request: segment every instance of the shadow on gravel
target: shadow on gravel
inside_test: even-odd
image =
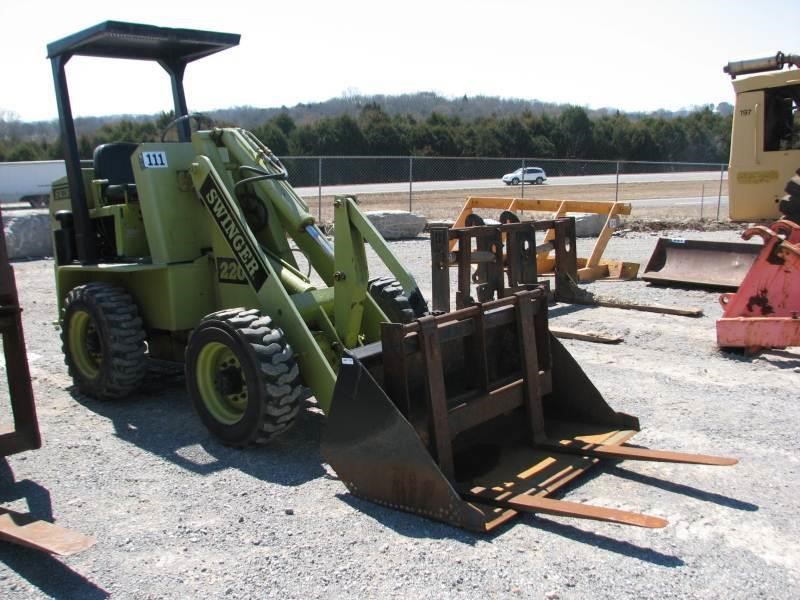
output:
[[[5,503],[23,499],[26,501],[29,513],[37,519],[53,521],[51,498],[48,490],[34,481],[26,480],[14,481],[14,476],[7,459],[3,457],[0,461],[0,503]]]
[[[601,308],[601,307],[582,304],[560,304],[556,306],[552,306],[548,308],[548,314],[549,318],[568,315],[577,312],[589,310],[595,310]]]
[[[122,400],[100,401],[81,394],[74,386],[68,390],[73,399],[89,410],[110,420],[119,438],[198,475],[208,475],[233,468],[259,479],[286,486],[295,486],[325,475],[319,450],[324,418],[320,415],[302,409],[293,428],[266,446],[242,449],[225,446],[213,439],[193,410],[184,386],[183,373],[174,371],[166,373],[159,371],[149,373],[147,381],[138,393]]]
[[[77,598],[92,600],[110,597],[108,593],[49,554],[6,542],[0,542],[0,561],[46,595],[57,598]],[[52,509],[49,491],[34,481],[26,480],[15,482],[12,470],[6,459],[2,458],[0,462],[0,504],[21,500],[26,500],[29,514],[38,519],[53,522]]]
[[[611,466],[606,469],[608,473],[624,479],[659,488],[666,491],[676,493],[737,510],[753,512],[757,511],[761,508],[757,505],[719,494],[698,489],[687,485],[664,480],[651,476],[642,474],[617,466]]]
[[[391,509],[357,497],[348,493],[336,494],[336,498],[348,504],[360,513],[373,519],[380,524],[393,530],[403,536],[413,538],[440,539],[448,539],[472,546],[480,540],[492,539],[496,534],[480,535],[471,532],[410,513]],[[501,527],[498,532],[506,531],[506,527]]]
[[[786,370],[791,369],[796,370],[800,370],[800,349],[797,348],[790,350],[768,349],[766,348],[753,355],[746,353],[744,349],[734,348],[720,348],[718,351],[720,356],[724,359],[736,362],[749,364],[766,363],[771,366],[779,369]]]
[[[110,594],[71,569],[55,558],[45,553],[26,548],[3,543],[0,547],[0,561],[41,591],[41,593],[53,598],[72,598],[84,600],[93,600],[109,598]]]
[[[644,548],[630,542],[617,540],[597,533],[585,531],[575,526],[538,517],[525,515],[525,520],[529,525],[556,535],[562,536],[571,540],[591,545],[601,549],[660,566],[674,568],[684,566],[685,562],[678,557],[653,550],[649,548]],[[535,520],[535,524],[530,524],[530,520]]]
[[[480,540],[491,542],[513,527],[529,527],[538,529],[582,543],[588,544],[605,550],[661,566],[675,568],[686,564],[680,558],[598,534],[582,530],[577,527],[532,515],[524,514],[518,519],[512,520],[491,533],[481,535],[440,523],[413,514],[393,510],[356,497],[350,494],[337,494],[337,498],[345,502],[361,513],[374,519],[381,524],[406,537],[434,539],[449,539],[472,546]]]

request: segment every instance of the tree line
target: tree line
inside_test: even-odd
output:
[[[378,102],[367,102],[355,113],[319,118],[311,122],[297,122],[286,109],[251,127],[254,133],[279,156],[426,156],[515,158],[519,157],[678,162],[727,162],[730,148],[731,115],[707,105],[679,116],[659,114],[633,115],[619,112],[594,114],[579,106],[565,106],[557,114],[528,112],[467,118],[457,115],[433,112],[424,118],[410,114],[390,114]],[[79,134],[79,150],[82,158],[91,158],[93,150],[98,144],[115,141],[158,141],[164,126],[173,118],[169,112],[154,117],[120,118]],[[0,161],[43,160],[63,158],[60,140],[53,134],[27,135],[21,124],[0,116]],[[229,119],[231,111],[210,112],[220,125],[235,125]]]

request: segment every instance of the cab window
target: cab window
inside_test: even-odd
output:
[[[795,149],[800,149],[800,85],[765,90],[765,112],[764,151],[781,151]]]

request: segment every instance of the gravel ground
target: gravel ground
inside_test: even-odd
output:
[[[741,459],[735,468],[625,462],[607,463],[564,494],[567,499],[648,513],[670,520],[666,529],[650,530],[567,518],[524,516],[493,535],[477,535],[355,499],[322,463],[318,447],[325,419],[311,410],[303,414],[295,428],[271,446],[249,451],[231,450],[211,440],[190,407],[180,374],[154,370],[143,392],[121,402],[98,402],[75,393],[64,368],[56,326],[51,260],[15,263],[44,448],[8,458],[2,463],[3,504],[97,537],[97,545],[80,555],[61,559],[0,543],[0,598],[192,598],[196,597],[449,598],[796,598],[800,577],[800,523],[796,516],[799,473],[797,411],[800,351],[768,352],[752,359],[721,353],[715,346],[714,320],[721,314],[716,293],[651,287],[640,281],[591,284],[589,290],[626,299],[704,308],[705,316],[696,319],[602,308],[557,306],[550,309],[553,324],[622,335],[626,342],[613,347],[566,340],[565,344],[615,409],[639,416],[643,429],[633,442],[658,448],[731,455]],[[630,233],[612,239],[605,256],[645,263],[655,243],[654,235]],[[428,239],[392,243],[393,249],[419,278],[423,290],[429,292]],[[686,237],[736,240],[735,231],[686,233]]]

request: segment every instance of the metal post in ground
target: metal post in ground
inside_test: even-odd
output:
[[[521,197],[524,198],[525,173],[526,163],[525,159],[522,159],[521,186]]]
[[[409,156],[409,212],[413,212],[412,207],[413,179],[413,156]]]
[[[616,163],[616,173],[615,194],[615,202],[618,202],[619,192],[619,181],[620,163],[618,160]]]
[[[716,218],[717,222],[719,222],[719,217],[721,200],[721,196],[725,166],[723,163],[720,167],[720,178],[718,196],[718,201],[717,205]]]
[[[704,194],[705,184],[703,182],[701,190],[700,216],[701,221],[703,217]]]
[[[321,223],[322,221],[322,159],[321,155],[318,159],[318,222]]]

